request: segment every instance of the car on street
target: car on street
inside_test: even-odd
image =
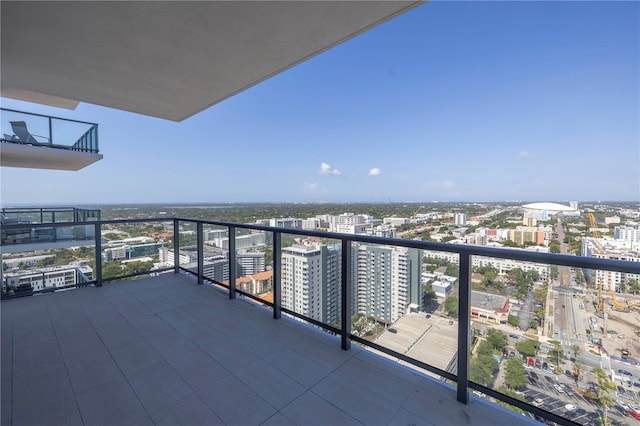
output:
[[[630,415],[637,419],[640,419],[640,409],[634,406],[630,405],[629,406],[628,411]]]
[[[619,369],[618,372],[620,374],[628,376],[633,377],[633,375],[632,373],[628,371],[623,369]]]
[[[615,405],[624,409],[624,410],[628,410],[629,406],[623,401],[619,400],[616,400],[615,403]]]

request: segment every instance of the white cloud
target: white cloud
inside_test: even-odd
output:
[[[426,186],[434,188],[438,188],[451,189],[456,187],[456,183],[451,180],[446,180],[442,181],[431,181],[426,183]]]
[[[525,150],[521,150],[519,154],[515,157],[519,160],[524,159],[531,159],[535,158],[535,156]]]
[[[314,194],[322,194],[327,193],[327,189],[319,184],[315,183],[305,182],[304,185],[305,191]]]
[[[342,172],[337,169],[332,169],[330,165],[326,163],[322,162],[320,166],[320,171],[319,169],[318,174],[323,175],[329,175],[338,176],[342,175]]]
[[[381,174],[381,170],[378,168],[373,168],[369,170],[368,175],[371,176],[379,176]]]

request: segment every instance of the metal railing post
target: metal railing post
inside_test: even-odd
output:
[[[282,233],[275,231],[273,233],[273,318],[277,319],[281,318],[281,261],[282,239]]]
[[[197,264],[198,284],[203,284],[204,255],[203,242],[203,226],[202,222],[197,222],[196,226],[197,226],[196,232],[197,234]]]
[[[52,145],[53,145],[53,141],[52,124],[52,119],[50,116],[48,120],[49,128],[49,144]]]
[[[173,234],[173,240],[174,262],[174,273],[179,273],[180,263],[179,229],[179,223],[178,219],[174,219]]]
[[[351,258],[352,254],[352,246],[351,241],[342,238],[341,243],[342,254],[341,263],[341,346],[343,350],[348,350],[351,346],[351,341],[350,337],[351,331],[351,314],[350,310],[351,306],[351,290],[350,286],[351,282],[351,274],[352,262]]]
[[[470,325],[471,271],[471,255],[467,252],[459,252],[459,284],[458,335],[458,359],[457,382],[457,401],[464,403],[468,403],[469,364],[469,357],[470,353],[469,349]]]
[[[228,242],[229,240],[229,299],[236,299],[236,282],[237,274],[236,253],[235,226],[229,226],[228,229],[229,237]]]
[[[101,244],[101,223],[97,221],[94,225],[95,250],[96,272],[95,278],[97,287],[101,287],[103,283],[102,280],[102,258],[101,254],[102,249]],[[55,233],[55,226],[54,231]]]

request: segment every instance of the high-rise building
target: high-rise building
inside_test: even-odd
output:
[[[465,213],[456,213],[454,216],[455,225],[459,226],[463,226],[466,225],[467,221],[467,218]]]
[[[340,290],[341,280],[341,246],[313,245],[303,246],[297,245],[282,249],[282,273],[281,277],[282,295],[282,307],[289,309],[306,316],[330,324],[337,324],[340,318],[341,294]]]
[[[370,316],[387,323],[392,323],[407,313],[410,303],[420,306],[421,288],[420,284],[421,258],[419,250],[393,246],[367,245],[363,244],[357,246],[353,270],[355,275],[352,280],[353,292],[353,298],[352,305],[355,312]]]
[[[614,229],[614,238],[617,240],[627,241],[634,242],[640,242],[640,229],[635,228],[627,226],[616,226]]]

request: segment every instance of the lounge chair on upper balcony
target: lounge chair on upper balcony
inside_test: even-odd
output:
[[[14,132],[18,139],[14,138],[13,140],[19,140],[20,142],[27,143],[36,144],[49,143],[49,138],[43,136],[33,135],[28,131],[25,121],[11,121],[10,123]],[[35,136],[48,140],[45,142],[41,142],[36,139]]]

